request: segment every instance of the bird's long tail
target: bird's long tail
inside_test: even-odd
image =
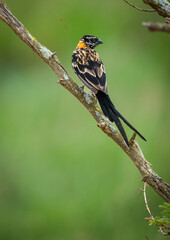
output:
[[[105,116],[108,117],[111,122],[115,122],[119,130],[127,145],[129,146],[128,139],[124,129],[121,123],[120,119],[121,119],[134,131],[144,140],[146,141],[146,140],[131,124],[118,112],[113,104],[110,99],[110,97],[103,92],[102,91],[98,91],[98,94],[97,92],[96,96],[98,100],[102,110]]]

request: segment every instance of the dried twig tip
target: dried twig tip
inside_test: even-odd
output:
[[[130,141],[134,141],[136,137],[137,133],[135,132],[134,132],[130,140]]]
[[[51,57],[54,57],[56,54],[56,52],[53,52],[51,55]]]

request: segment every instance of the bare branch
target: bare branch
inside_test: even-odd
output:
[[[170,25],[169,21],[170,17],[170,3],[166,0],[143,0],[144,3],[152,7],[154,9],[145,9],[139,8],[134,5],[127,0],[122,0],[124,1],[132,7],[138,10],[145,12],[153,12],[157,11],[157,13],[166,19],[166,23],[159,23],[147,22],[143,22],[142,25],[148,27],[149,30],[152,31],[159,31],[163,32],[170,33]],[[167,20],[168,18],[168,22]]]
[[[128,4],[132,7],[140,11],[147,12],[154,12],[157,10],[153,9],[144,9],[137,7],[131,3],[127,0],[122,0]]]
[[[96,98],[92,94],[84,92],[82,88],[77,85],[70,77],[64,68],[59,61],[56,55],[44,46],[39,43],[30,33],[24,26],[21,22],[19,22],[16,18],[10,11],[5,4],[1,0],[0,5],[0,19],[6,23],[16,34],[19,37],[36,53],[50,66],[59,78],[58,82],[80,101],[84,106],[91,114],[97,122],[100,129],[117,143],[127,155],[131,158],[133,162],[139,170],[142,176],[142,180],[148,183],[165,201],[170,202],[170,186],[161,179],[151,168],[150,164],[146,160],[137,142],[132,138],[130,142],[130,147],[127,146],[119,132],[116,129],[102,113],[98,107]]]
[[[166,17],[170,17],[170,3],[166,0],[144,0],[144,2],[151,6],[154,9],[158,12],[158,14],[165,18]]]
[[[146,27],[151,31],[155,31],[153,32],[159,31],[163,32],[170,33],[170,22],[169,24],[165,23],[161,23],[147,22],[143,22],[142,25]]]

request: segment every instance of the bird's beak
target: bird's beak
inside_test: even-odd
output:
[[[103,44],[103,41],[99,39],[97,40],[97,44]]]

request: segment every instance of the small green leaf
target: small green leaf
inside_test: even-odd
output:
[[[166,203],[165,201],[164,205],[159,205],[160,208],[170,209],[170,203]]]

